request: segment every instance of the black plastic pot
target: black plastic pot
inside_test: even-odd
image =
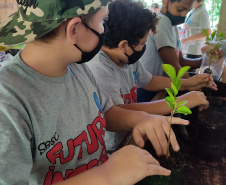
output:
[[[217,102],[219,99],[217,101],[213,101],[214,97],[207,98],[210,100],[210,105],[208,109],[203,111],[199,113],[198,118],[196,122],[197,126],[197,134],[195,138],[194,147],[194,149],[197,155],[204,159],[211,160],[219,160],[223,155],[225,146],[226,128],[226,114],[222,112],[223,108],[222,107],[212,106],[213,102]],[[224,104],[220,103],[222,104],[218,104],[223,106]]]
[[[172,152],[171,150],[171,156],[169,157],[176,157],[181,163],[181,164],[180,168],[176,170],[172,170],[170,176],[160,176],[162,175],[149,176],[140,181],[137,185],[182,185],[184,181],[184,168],[185,160],[183,156],[180,152]]]
[[[217,91],[211,90],[212,89],[206,87],[202,89],[202,90],[206,96],[222,97],[226,97],[226,83],[223,83],[218,81],[214,81],[216,84],[218,89]]]

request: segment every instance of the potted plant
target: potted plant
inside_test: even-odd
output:
[[[170,147],[171,125],[172,117],[173,117],[175,113],[179,113],[187,115],[187,114],[191,114],[191,110],[187,107],[184,105],[188,102],[186,101],[177,102],[177,97],[176,97],[180,88],[181,82],[180,80],[183,75],[188,71],[190,67],[186,66],[180,69],[177,75],[176,76],[176,71],[174,67],[168,64],[163,64],[163,69],[168,75],[172,80],[171,85],[171,90],[170,88],[166,88],[168,95],[165,99],[167,103],[171,110],[170,117],[169,128],[168,141],[167,150],[167,154],[166,156],[162,156],[158,158],[160,165],[166,168],[171,170],[171,175],[169,176],[162,176],[158,175],[154,176],[150,176],[145,178],[141,181],[140,180],[139,185],[149,185],[147,184],[156,185],[179,185],[183,184],[183,174],[184,162],[184,158],[182,154],[178,152],[174,152]]]
[[[208,160],[220,160],[226,150],[226,121],[225,123],[226,117],[225,113],[226,111],[226,100],[220,97],[210,96],[208,96],[207,99],[209,101],[209,105],[208,109],[204,110],[198,114],[197,120],[195,120],[195,124],[197,128],[197,132],[195,137],[194,140],[194,150],[197,155],[202,158]]]
[[[201,66],[200,67],[200,73],[205,73],[212,74],[212,75],[214,78],[214,80],[219,81],[221,77],[222,74],[225,61],[225,59],[223,58],[218,58],[220,57],[216,54],[216,50],[218,50],[221,45],[220,43],[225,39],[225,34],[222,32],[220,32],[218,36],[217,31],[214,31],[209,37],[209,35],[208,31],[204,29],[202,32],[206,37],[206,42],[205,44],[210,46],[213,48],[204,53]],[[212,43],[215,41],[214,40],[218,41],[220,42],[216,44]]]
[[[226,143],[225,144],[226,132],[226,124],[224,120],[226,119],[225,113],[226,109],[226,101],[221,97],[226,97],[226,84],[219,81],[221,77],[223,70],[225,59],[219,59],[215,51],[221,46],[221,42],[225,39],[225,34],[220,31],[219,36],[215,30],[210,36],[206,30],[201,30],[206,36],[206,44],[213,48],[209,50],[204,54],[200,69],[200,73],[207,73],[213,75],[215,82],[218,87],[218,91],[214,91],[208,88],[203,88],[203,91],[207,97],[210,105],[208,109],[199,113],[195,124],[197,128],[197,133],[195,139],[194,145],[195,153],[202,158],[210,160],[218,160],[222,157]],[[213,43],[214,40],[218,41],[217,45]]]
[[[198,118],[195,123],[197,127],[197,134],[195,138],[194,147],[195,154],[202,158],[208,160],[220,160],[223,155],[225,146],[226,130],[226,125],[225,121],[226,119],[225,111],[223,114],[223,110],[226,111],[225,104],[225,100],[223,104],[220,98],[218,103],[215,98],[214,101],[214,105],[211,105],[212,101],[212,100],[208,98],[210,100],[210,104],[209,108],[199,113]],[[222,108],[224,105],[224,109]]]

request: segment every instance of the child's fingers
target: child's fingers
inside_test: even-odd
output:
[[[144,146],[144,140],[142,136],[143,136],[143,135],[139,129],[138,128],[134,128],[133,131],[133,136],[135,143],[139,146],[137,147],[143,148]]]
[[[155,130],[151,131],[152,130],[148,130],[147,129],[146,134],[148,138],[152,144],[155,150],[157,155],[159,156],[163,155],[163,152],[160,141],[159,140],[157,135],[156,134]]]
[[[151,164],[148,166],[147,175],[147,176],[154,175],[160,175],[169,176],[171,173],[171,171],[160,166],[155,165]]]
[[[210,81],[209,80],[208,87],[216,91],[218,90],[217,87],[218,86],[214,83],[216,82]]]
[[[170,134],[169,133],[168,131],[169,131],[169,124],[165,123],[161,124],[160,123],[159,127],[155,128],[156,136],[157,134],[157,139],[158,139],[162,149],[162,155],[166,155],[167,153],[167,142],[166,135]],[[164,127],[167,127],[168,129],[166,130],[165,131]]]
[[[147,164],[153,164],[159,166],[160,166],[160,164],[149,152],[145,157]]]
[[[187,125],[190,123],[188,122],[190,121],[186,120],[180,118],[172,117],[172,124],[176,124]],[[169,116],[167,117],[166,117],[169,124],[171,118]]]
[[[174,151],[179,151],[180,148],[178,143],[174,132],[172,128],[171,129],[170,141],[171,145],[172,146]],[[164,130],[168,138],[169,136],[169,126],[165,127],[164,126]]]

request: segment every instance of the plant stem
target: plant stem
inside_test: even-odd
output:
[[[169,128],[168,141],[167,153],[166,157],[167,159],[170,155],[169,149],[170,145],[170,140],[171,132],[171,128],[172,118],[174,114],[173,110],[171,113],[170,119]]]

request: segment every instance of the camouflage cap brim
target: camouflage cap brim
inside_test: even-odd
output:
[[[40,22],[36,22],[24,21],[20,16],[18,12],[17,12],[13,14],[8,18],[0,23],[0,45],[5,46],[14,46],[18,45],[25,44],[34,40],[41,37],[46,34],[58,27],[61,23],[65,21],[65,18],[56,20]]]
[[[0,45],[5,46],[15,46],[25,44],[43,36],[51,31],[55,29],[63,22],[68,18],[72,18],[77,16],[80,17],[97,11],[108,4],[112,0],[31,0],[25,0],[21,1],[17,1],[18,5],[18,11],[5,20],[0,23]]]

